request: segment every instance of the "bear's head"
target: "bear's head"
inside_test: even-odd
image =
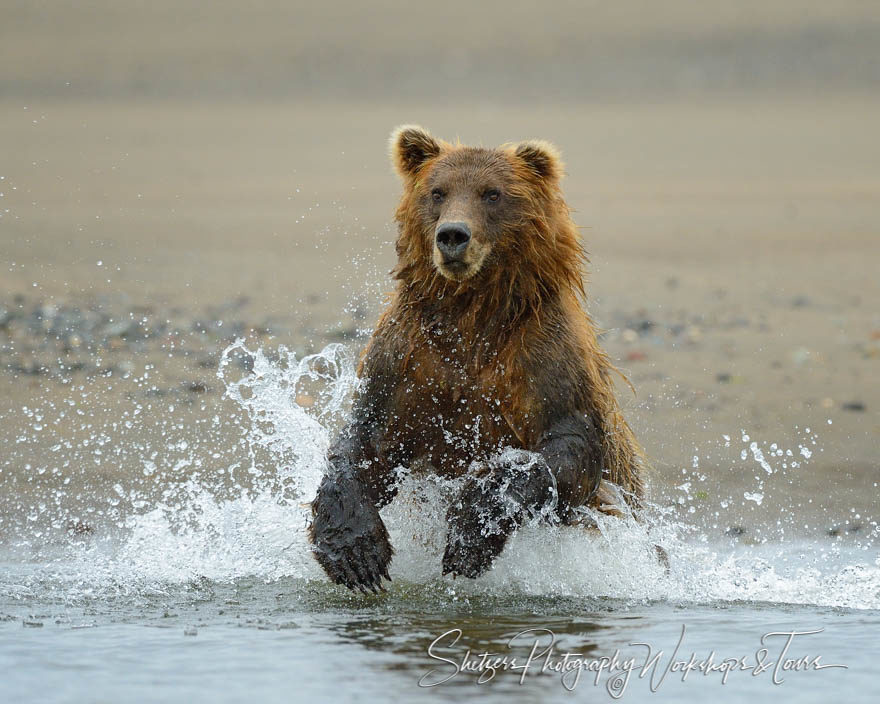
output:
[[[545,141],[529,141],[492,148],[471,147],[438,140],[418,126],[403,126],[392,132],[390,157],[405,187],[397,215],[399,225],[397,277],[413,284],[453,293],[494,286],[523,297],[566,284],[580,287],[580,266],[584,259],[577,232],[559,188],[563,167],[557,150]]]

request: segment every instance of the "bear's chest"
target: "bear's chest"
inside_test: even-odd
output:
[[[427,462],[441,475],[456,476],[466,472],[472,461],[481,460],[505,446],[523,446],[521,435],[516,429],[521,423],[518,410],[523,392],[514,381],[516,375],[496,359],[485,360],[468,353],[470,349],[434,344],[417,349],[406,361],[396,393],[395,413],[389,420],[385,441],[398,450],[406,462],[418,461]]]

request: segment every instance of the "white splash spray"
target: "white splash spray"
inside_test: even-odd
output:
[[[226,581],[244,577],[301,579],[310,586],[334,590],[311,556],[307,539],[308,509],[324,470],[326,448],[347,412],[356,383],[354,355],[338,343],[301,359],[282,347],[274,356],[238,341],[223,352],[218,372],[228,396],[244,412],[245,425],[233,429],[241,434],[252,466],[243,469],[267,480],[230,498],[193,479],[125,521],[122,540],[114,546],[85,546],[48,571],[51,578],[93,592],[150,592],[198,578]],[[696,528],[673,518],[671,509],[649,504],[643,516],[618,518],[586,512],[594,527],[549,525],[535,520],[518,531],[488,574],[476,580],[441,578],[440,566],[445,540],[445,505],[455,485],[436,478],[404,476],[396,500],[382,512],[395,547],[390,598],[404,598],[409,584],[439,589],[444,595],[501,594],[576,596],[705,603],[736,600],[880,608],[880,561],[873,547],[878,528],[857,548],[844,549],[831,542],[816,544],[783,540],[750,546],[733,541],[713,544]],[[784,471],[770,462],[791,462],[791,455],[774,446],[764,452],[743,432],[744,451],[766,472]],[[658,545],[669,557],[668,569],[658,558]],[[761,505],[759,490],[744,497]]]

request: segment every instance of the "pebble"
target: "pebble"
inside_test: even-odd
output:
[[[634,330],[640,334],[644,334],[650,331],[654,328],[656,324],[652,320],[645,318],[634,321],[628,327]]]
[[[120,337],[126,336],[132,332],[137,324],[132,320],[119,320],[121,321],[112,322],[105,326],[103,330],[103,335],[109,338]]]
[[[698,343],[702,338],[703,334],[701,328],[695,325],[692,325],[687,328],[685,332],[685,337],[688,342],[694,343]]]
[[[358,328],[352,325],[335,329],[328,333],[328,338],[341,341],[348,341],[356,339],[358,336]]]
[[[94,528],[89,524],[79,521],[71,521],[67,526],[67,532],[72,535],[90,535],[94,533]]]
[[[871,344],[857,345],[856,349],[860,352],[861,356],[865,359],[880,359],[880,344],[870,343]]]
[[[125,375],[129,375],[135,372],[136,366],[132,361],[128,360],[123,360],[117,364],[117,369]]]
[[[859,533],[864,527],[862,523],[857,521],[853,523],[848,523],[843,525],[833,526],[826,531],[826,535],[833,537],[839,536],[843,534]]]
[[[800,366],[806,363],[810,358],[811,354],[809,349],[804,347],[799,347],[794,350],[791,354],[792,360],[794,364]]]
[[[270,330],[284,330],[283,321],[265,318],[247,319],[249,299],[242,297],[206,309],[207,316],[175,307],[166,311],[156,311],[151,306],[133,305],[123,297],[103,297],[76,303],[68,301],[42,301],[16,296],[9,305],[0,304],[0,369],[17,375],[44,376],[67,383],[75,374],[130,377],[135,371],[134,359],[174,356],[193,359],[192,367],[216,370],[220,351],[235,339]],[[197,379],[184,388],[193,393],[208,392],[210,388]],[[251,372],[254,360],[243,356],[237,360],[240,368]],[[354,328],[346,328],[343,334],[347,339]]]

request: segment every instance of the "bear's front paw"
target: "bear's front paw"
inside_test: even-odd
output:
[[[470,578],[476,578],[486,571],[494,560],[502,551],[509,535],[515,529],[521,512],[518,506],[507,499],[492,478],[469,478],[447,512],[448,536],[442,563],[443,574],[461,575]]]
[[[447,514],[449,532],[443,560],[443,574],[449,573],[474,578],[485,572],[494,560],[502,551],[509,535],[521,524],[526,516],[551,512],[556,508],[557,496],[555,480],[546,463],[538,454],[521,451],[512,451],[491,460],[488,467],[467,479],[459,495],[453,502]]]
[[[393,553],[387,530],[376,507],[361,490],[341,483],[334,484],[324,481],[313,504],[313,519],[310,532],[314,555],[332,581],[362,592],[383,590],[382,578],[390,579],[388,569]]]

